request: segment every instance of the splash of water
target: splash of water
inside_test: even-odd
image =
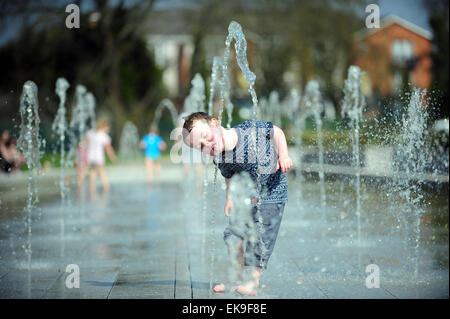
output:
[[[69,127],[70,127],[69,135],[70,139],[70,148],[68,153],[67,158],[69,164],[73,165],[74,159],[78,161],[80,160],[78,150],[79,143],[84,136],[87,130],[87,121],[89,117],[89,113],[85,105],[86,100],[85,95],[87,91],[83,85],[77,85],[75,92],[75,105],[72,110],[71,118]]]
[[[269,104],[266,98],[264,97],[262,97],[259,101],[259,113],[258,115],[262,120],[267,121],[271,121],[271,116],[269,106]]]
[[[64,208],[68,194],[68,188],[65,183],[67,163],[66,164],[65,144],[65,140],[66,132],[68,125],[65,117],[66,115],[66,110],[65,106],[66,98],[66,92],[70,85],[65,78],[58,78],[56,82],[56,87],[55,91],[58,96],[60,100],[59,107],[52,126],[52,130],[59,136],[60,156],[60,179],[59,183],[62,206],[60,220],[60,234],[61,248],[60,255],[64,257],[64,249],[65,251],[64,241],[65,223]]]
[[[163,99],[159,104],[156,109],[155,114],[155,116],[152,122],[152,125],[156,127],[158,126],[161,119],[162,113],[163,110],[166,109],[170,112],[172,120],[174,127],[177,127],[178,119],[178,113],[175,106],[171,100],[167,99]]]
[[[231,85],[228,73],[228,71],[225,78],[220,77],[223,66],[223,63],[221,57],[214,57],[213,60],[212,72],[211,75],[210,90],[208,106],[208,114],[212,117],[214,110],[213,111],[214,104],[215,90],[217,86],[222,86],[222,81],[224,81],[223,86],[224,84],[224,97],[226,102],[225,107],[227,111],[228,118],[227,127],[230,128],[232,120],[232,114],[234,106],[232,104],[230,95]]]
[[[86,101],[85,96],[87,92],[86,87],[82,85],[77,85],[75,95],[75,105],[73,109],[70,123],[70,127],[74,129],[79,129],[78,135],[83,136],[87,129],[87,120],[89,116],[89,112],[88,111],[85,103]]]
[[[285,109],[285,113],[288,118],[293,119],[299,107],[300,100],[299,91],[295,89],[291,89],[287,100]]]
[[[359,67],[355,66],[350,66],[348,70],[348,76],[345,81],[344,92],[344,98],[341,111],[341,116],[350,118],[350,122],[352,141],[353,163],[356,170],[355,178],[356,200],[356,210],[358,234],[358,244],[361,245],[361,184],[360,177],[361,173],[360,156],[359,144],[360,132],[360,123],[362,119],[362,112],[366,104],[364,95],[362,93],[362,73]]]
[[[136,160],[138,156],[139,152],[139,136],[137,128],[131,121],[127,121],[124,125],[120,138],[119,151],[120,156],[125,159],[131,159]]]
[[[281,126],[281,111],[280,104],[279,95],[277,91],[272,91],[269,96],[269,109],[271,113],[271,121],[276,125]]]
[[[254,128],[253,132],[255,140],[257,132],[256,125],[256,121],[258,110],[258,101],[255,89],[254,88],[256,77],[254,73],[250,70],[247,58],[247,43],[241,27],[239,23],[233,21],[229,24],[228,33],[225,43],[225,50],[223,59],[221,80],[220,83],[220,94],[218,118],[218,125],[220,128],[222,121],[222,116],[226,95],[227,87],[226,80],[228,76],[228,60],[232,41],[235,40],[235,50],[237,63],[241,71],[244,78],[249,86],[248,90],[251,96],[253,105],[253,124]],[[214,266],[215,250],[215,217],[216,207],[212,208],[211,225],[212,250],[210,264],[210,295],[212,292],[213,270]],[[257,194],[257,210],[258,220],[261,221],[261,217],[259,213],[261,200],[260,192],[261,193],[260,185],[259,170],[258,169],[257,182],[258,191]],[[217,177],[218,167],[216,164],[214,176],[214,203],[217,203]],[[258,143],[254,143],[256,158],[256,164],[259,165],[258,158]],[[217,157],[215,163],[219,163],[218,158]]]
[[[56,133],[59,138],[60,154],[61,155],[60,162],[60,179],[59,183],[61,200],[64,204],[67,196],[67,188],[65,182],[66,168],[65,143],[66,129],[67,131],[68,124],[66,120],[66,110],[65,106],[66,98],[66,92],[70,85],[65,78],[58,78],[56,82],[56,87],[55,92],[59,97],[60,101],[58,110],[52,125],[52,130]]]
[[[24,244],[24,249],[28,259],[28,277],[29,297],[31,297],[31,268],[32,246],[31,238],[32,236],[32,212],[35,208],[39,200],[38,195],[38,179],[41,166],[40,162],[41,154],[40,148],[41,142],[39,135],[39,128],[40,120],[38,110],[38,89],[35,83],[31,81],[27,81],[23,86],[23,90],[20,100],[20,108],[21,124],[20,135],[17,144],[18,149],[22,152],[26,160],[26,164],[28,169],[28,195],[27,206],[25,207],[26,217],[26,225],[28,237],[26,247]]]
[[[414,253],[413,256],[414,273],[414,277],[417,278],[419,273],[419,258],[421,217],[425,210],[422,204],[423,196],[421,190],[424,181],[421,177],[429,161],[428,152],[424,152],[425,139],[427,132],[428,103],[427,91],[414,88],[410,98],[407,112],[402,118],[400,124],[402,128],[396,142],[398,155],[393,169],[398,173],[403,172],[408,176],[417,176],[417,178],[411,179],[397,179],[394,189],[404,199],[406,204],[403,208],[403,213],[408,221],[413,225],[411,226]]]
[[[286,114],[288,118],[293,119],[294,129],[294,138],[297,146],[295,150],[296,152],[295,157],[297,158],[296,169],[297,173],[296,176],[298,192],[298,199],[300,203],[303,197],[302,184],[302,149],[302,136],[304,128],[305,121],[303,113],[300,113],[300,97],[298,91],[294,89],[292,89],[289,96],[286,107]]]
[[[320,183],[321,203],[321,207],[325,207],[326,203],[325,183],[324,176],[324,157],[323,142],[322,123],[322,119],[321,115],[324,109],[318,82],[316,81],[309,81],[306,86],[305,91],[304,97],[302,103],[301,108],[304,113],[304,121],[308,116],[312,115],[315,121],[318,138],[319,158],[319,175]]]
[[[253,220],[251,198],[257,193],[257,188],[249,173],[243,172],[233,177],[233,181],[230,185],[229,189],[229,193],[233,199],[233,210],[228,222],[228,226],[232,229],[234,233],[239,235],[243,239],[242,246],[245,250],[245,254],[253,255],[253,252],[257,249],[258,233]],[[227,243],[229,251],[230,259],[232,265],[231,270],[229,273],[229,278],[231,282],[236,282],[242,279],[242,269],[238,259],[236,257],[240,253],[237,248],[235,242]]]
[[[189,114],[196,112],[205,112],[205,84],[203,79],[200,74],[197,73],[191,81],[191,87],[189,95],[186,97],[183,109],[183,111]]]
[[[95,111],[96,107],[96,101],[95,97],[92,92],[87,92],[85,95],[85,106],[87,114],[87,119],[89,122],[89,128],[95,128],[96,126],[96,115]]]
[[[216,87],[219,85],[220,76],[219,72],[220,72],[223,66],[222,60],[221,58],[217,56],[213,58],[213,62],[211,74],[210,85],[209,95],[208,106],[208,113],[211,117],[213,115],[214,99]]]

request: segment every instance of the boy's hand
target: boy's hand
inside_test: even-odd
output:
[[[289,156],[282,156],[284,157],[279,157],[277,164],[277,171],[280,167],[283,173],[285,173],[292,167],[293,163]]]
[[[225,208],[225,215],[229,217],[230,215],[230,209],[231,211],[234,207],[233,203],[231,199],[229,199],[226,201]]]

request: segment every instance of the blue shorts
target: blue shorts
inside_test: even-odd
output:
[[[160,158],[162,156],[159,154],[145,154],[145,158],[147,159],[156,160]]]

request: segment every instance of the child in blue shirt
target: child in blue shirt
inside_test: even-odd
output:
[[[153,171],[155,171],[155,175],[159,176],[160,170],[160,166],[159,159],[161,155],[161,151],[163,151],[166,149],[166,145],[164,141],[158,134],[159,132],[157,126],[149,125],[149,134],[145,135],[142,139],[140,143],[140,148],[144,150],[145,157],[146,175],[146,182],[150,185],[153,178]]]

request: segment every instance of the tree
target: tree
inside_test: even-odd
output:
[[[429,23],[433,32],[432,48],[433,48],[431,55],[432,63],[432,73],[433,77],[432,86],[432,90],[440,97],[435,109],[436,113],[432,117],[439,118],[449,118],[449,95],[448,91],[449,81],[449,0],[428,0],[423,2],[429,13]]]
[[[30,15],[35,23],[25,23],[19,35],[0,49],[0,64],[4,74],[0,79],[0,94],[8,97],[8,106],[2,109],[2,117],[11,119],[15,116],[22,84],[27,80],[34,80],[39,88],[40,107],[43,121],[50,122],[55,114],[58,102],[54,92],[56,78],[63,76],[71,83],[71,92],[77,84],[83,84],[96,95],[99,110],[111,113],[115,131],[119,132],[124,122],[128,119],[132,120],[141,127],[146,126],[150,120],[153,110],[165,93],[162,83],[162,71],[157,68],[151,54],[147,49],[144,37],[143,22],[153,6],[153,1],[142,1],[131,5],[123,0],[114,5],[108,5],[106,0],[95,1],[95,6],[91,12],[82,12],[80,29],[68,29],[63,27],[66,14],[64,8],[68,1],[36,1],[41,5],[34,15],[29,12],[35,9],[35,1],[17,1],[15,6],[10,1],[6,7],[10,19],[17,13],[19,19],[27,20]],[[101,13],[101,19],[95,24],[89,20],[92,12]]]
[[[214,0],[190,0],[200,11],[198,24],[202,29],[214,34],[221,34],[225,37],[230,20],[236,20],[242,25],[248,41],[250,51],[253,43],[255,49],[249,55],[250,62],[257,76],[256,88],[259,94],[267,95],[273,90],[286,91],[283,75],[295,64],[300,65],[300,80],[303,85],[313,77],[319,78],[325,87],[333,87],[332,75],[341,56],[348,64],[353,33],[362,25],[362,17],[360,12],[364,12],[364,5],[368,1],[358,0],[347,0],[338,2],[326,0],[251,0],[247,1],[233,0],[224,1]]]

